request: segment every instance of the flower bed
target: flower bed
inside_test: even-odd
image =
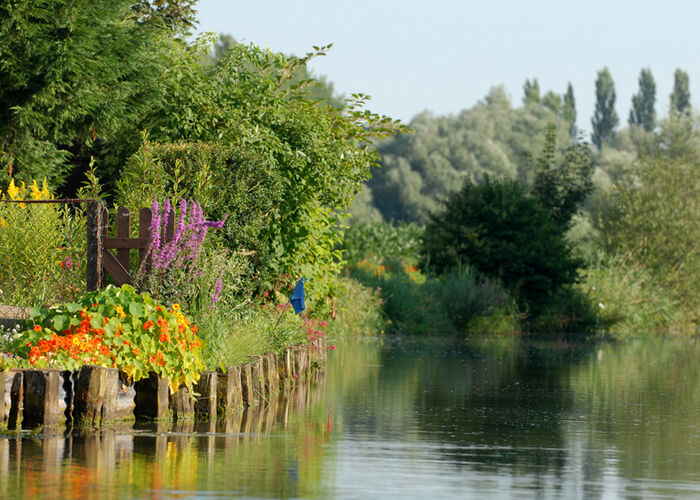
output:
[[[171,390],[175,392],[182,384],[190,388],[204,368],[201,353],[201,342],[197,335],[197,325],[192,323],[176,303],[168,307],[157,302],[147,294],[139,294],[128,284],[119,288],[110,286],[103,290],[85,294],[79,302],[68,303],[46,309],[32,308],[29,328],[12,338],[8,351],[15,356],[0,360],[0,369],[15,367],[54,368],[73,371],[89,365],[119,369],[135,382],[153,373],[169,380]]]

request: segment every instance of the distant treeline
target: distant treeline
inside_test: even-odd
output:
[[[502,86],[493,87],[488,95],[474,106],[455,115],[436,116],[429,112],[416,115],[408,125],[415,133],[395,136],[379,144],[378,148],[382,158],[382,168],[375,170],[352,208],[357,222],[387,220],[425,222],[429,213],[437,211],[447,196],[460,188],[465,179],[480,183],[486,176],[518,179],[527,183],[532,182],[531,157],[542,151],[546,129],[551,123],[557,130],[556,142],[561,152],[574,143],[585,141],[582,132],[576,128],[576,104],[573,86],[569,83],[564,94],[548,91],[542,95],[537,78],[524,81],[522,106],[514,107]],[[592,131],[590,141],[595,145],[596,185],[605,191],[621,177],[641,151],[647,151],[662,139],[665,121],[689,120],[691,113],[688,74],[680,69],[675,71],[673,91],[670,96],[669,116],[659,121],[656,114],[656,86],[650,69],[642,69],[639,78],[639,89],[632,99],[627,128],[619,129],[620,121],[615,109],[616,97],[614,82],[607,67],[598,72],[596,83],[596,107],[591,119]]]

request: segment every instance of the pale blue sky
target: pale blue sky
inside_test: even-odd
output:
[[[700,0],[634,1],[593,0],[587,1],[545,0],[475,1],[359,0],[344,2],[310,0],[241,2],[229,0],[200,0],[198,6],[199,30],[233,34],[235,38],[287,53],[304,54],[314,45],[335,44],[327,56],[310,64],[315,73],[326,75],[341,93],[363,92],[372,96],[370,109],[408,122],[413,115],[426,109],[438,114],[456,113],[477,103],[493,85],[504,84],[514,105],[520,105],[524,79],[538,77],[542,94],[548,90],[563,93],[569,80],[573,84],[577,103],[578,126],[588,131],[593,110],[596,72],[608,65],[617,89],[617,108],[621,124],[626,126],[632,95],[637,92],[640,68],[650,67],[657,84],[657,116],[666,116],[675,68],[681,68],[689,73],[693,106],[700,102],[700,72],[696,71],[700,41]]]

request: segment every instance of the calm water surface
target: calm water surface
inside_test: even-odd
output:
[[[0,439],[0,499],[31,498],[336,498],[700,498],[700,342],[649,340],[628,343],[579,346],[562,343],[525,343],[512,338],[459,342],[449,339],[400,338],[337,342],[338,349],[330,354],[328,373],[271,402],[215,423],[125,426],[110,429]]]

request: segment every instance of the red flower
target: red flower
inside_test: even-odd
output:
[[[334,345],[330,345],[326,348],[328,348],[328,350],[335,350],[336,348],[336,346]]]
[[[151,320],[149,320],[143,324],[143,328],[147,330],[154,326],[154,322]]]
[[[33,328],[34,331],[41,331],[42,329],[43,328],[39,325],[35,325]]]

